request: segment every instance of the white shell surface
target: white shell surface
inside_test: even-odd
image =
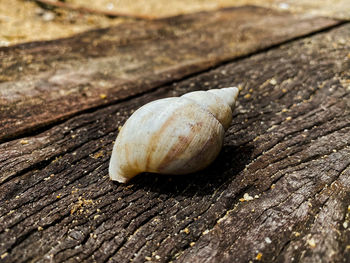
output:
[[[202,91],[188,93],[181,97],[168,98],[154,101],[145,105],[134,112],[121,129],[114,145],[109,168],[110,179],[123,183],[142,172],[151,172],[167,174],[185,174],[194,172],[205,168],[216,158],[222,147],[225,129],[227,129],[232,119],[232,111],[238,92],[238,88],[229,88],[224,91],[218,89],[212,94]],[[233,104],[228,105],[226,100]]]
[[[120,182],[124,182],[135,175],[141,172],[154,172],[168,174],[182,174],[191,173],[203,169],[216,158],[222,146],[224,133],[224,128],[209,112],[190,100],[182,98],[168,98],[149,103],[137,110],[127,121],[121,130],[117,138],[112,154],[109,173],[112,179]]]
[[[222,99],[226,104],[230,106],[232,111],[233,111],[234,107],[235,107],[235,103],[237,99],[239,92],[238,88],[234,87],[228,87],[230,88],[214,89],[209,90],[206,92],[214,94]]]
[[[197,103],[212,113],[217,120],[223,125],[225,130],[227,130],[231,123],[232,119],[232,113],[231,108],[227,103],[226,105],[225,101],[218,96],[212,93],[209,93],[205,91],[194,91],[196,92],[191,92],[184,95],[182,97],[194,100]]]

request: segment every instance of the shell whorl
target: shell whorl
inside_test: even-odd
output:
[[[237,98],[239,91],[236,87],[231,87],[227,88],[219,89],[214,89],[206,91],[196,91],[188,93],[180,97],[191,99],[200,105],[213,114],[216,119],[222,124],[225,130],[227,130],[232,120],[232,112],[234,109]]]
[[[239,89],[236,87],[227,87],[229,88],[215,89],[208,90],[208,92],[214,94],[219,97],[229,105],[232,111],[234,110],[235,104],[239,93]]]

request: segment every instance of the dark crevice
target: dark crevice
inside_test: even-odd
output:
[[[7,182],[17,177],[19,177],[33,170],[39,169],[41,170],[48,166],[51,162],[60,156],[65,156],[63,155],[69,154],[80,148],[82,146],[90,142],[91,141],[84,141],[79,144],[75,145],[71,148],[65,150],[65,152],[60,152],[44,160],[34,163],[23,169],[5,178],[0,181],[0,186],[1,186]],[[108,134],[98,136],[93,140],[97,141],[97,140],[108,136]],[[88,156],[89,155],[85,155],[78,159],[73,163],[75,163]],[[36,185],[32,185],[31,187],[32,187]]]
[[[64,197],[61,199],[57,199],[57,198],[50,202],[46,204],[38,210],[34,211],[33,213],[26,216],[26,217],[21,219],[21,220],[10,226],[12,228],[22,222],[29,217],[41,212],[42,210],[43,209],[47,207],[64,199]],[[33,199],[29,199],[26,201],[22,203],[17,206],[12,207],[13,210],[19,209],[20,208],[31,203],[37,202],[41,200],[43,196],[38,196],[37,198]],[[73,184],[85,176],[87,175],[83,173],[81,174],[72,180],[67,184],[57,189],[56,188],[54,193],[58,192],[63,189],[63,188]],[[86,156],[83,156],[77,160],[72,164],[77,163]],[[35,184],[30,187],[32,187],[39,184],[39,183],[43,181],[40,181]],[[6,213],[2,215],[0,216],[3,217]],[[3,231],[0,232],[1,234]],[[94,169],[93,167],[92,170]]]
[[[264,149],[264,151],[260,153],[256,156],[253,158],[256,160],[260,157],[267,153],[281,143],[288,137],[292,135],[295,135],[301,132],[305,129],[308,129],[318,125],[324,124],[327,122],[318,121],[320,122],[316,122],[304,127],[302,127],[302,129],[291,132],[285,134],[280,138],[279,138],[277,142],[273,144],[270,148],[266,149]],[[328,135],[348,127],[350,127],[350,124],[346,124],[340,127],[337,127],[337,129],[328,131],[322,134],[317,138],[320,138]],[[312,142],[310,141],[304,141],[300,146],[307,145],[305,144]],[[289,147],[293,146],[299,143],[299,142],[294,143],[296,144],[288,145],[288,147]],[[252,141],[248,141],[243,144],[244,145],[248,144]],[[264,167],[260,168],[261,169],[266,168],[270,163]],[[282,160],[289,156],[287,156],[280,159]],[[248,164],[249,165],[250,165],[255,162],[254,161]],[[262,134],[258,134],[257,136],[261,135]],[[276,162],[281,160],[278,159]],[[296,151],[293,155],[297,153]],[[275,163],[274,161],[272,164]]]
[[[150,214],[140,222],[138,224],[138,228],[135,229],[132,233],[128,235],[128,240],[130,240],[134,235],[140,227],[142,227],[146,226],[148,222],[149,222],[154,218],[154,214]],[[117,250],[116,250],[114,254],[109,257],[104,261],[102,262],[107,262],[115,255],[116,255],[123,246],[127,241],[126,239],[123,245],[122,243]],[[149,211],[151,210],[159,204],[155,204],[155,205],[147,209]],[[138,214],[134,219],[139,216]],[[136,254],[137,252],[133,253]],[[131,220],[130,224],[132,222]]]
[[[98,246],[85,255],[84,259],[85,259],[92,255],[102,246],[107,242],[110,242],[115,236],[113,235],[110,239],[106,240],[105,240]],[[109,211],[107,212],[111,213],[115,214],[124,210],[128,208],[128,206],[126,205],[121,207],[115,207],[117,208]],[[107,217],[106,220],[102,220],[94,226],[94,229],[96,229],[103,224],[105,224],[110,221]],[[136,218],[141,214],[145,212],[145,210],[142,210],[130,220],[129,224],[123,227],[125,230],[132,222],[132,220]],[[114,199],[111,203],[103,204],[104,205],[98,208],[101,209],[101,210],[108,205],[115,201]],[[152,206],[147,209],[147,210],[151,210],[152,209],[158,205],[158,203],[154,203]],[[85,245],[88,240],[88,239],[84,242],[80,243],[80,245]],[[123,215],[121,218],[118,218],[118,221],[122,219]],[[124,198],[128,197],[126,196],[122,197]],[[65,261],[69,260],[67,259],[63,260]],[[112,193],[112,191],[108,191],[111,193]],[[113,221],[114,223],[117,221]],[[89,232],[89,234],[91,233],[93,232]],[[157,196],[153,197],[156,198]],[[122,245],[123,244],[119,245],[122,246]],[[78,226],[80,225],[75,225]],[[59,251],[62,252],[64,251]]]
[[[23,235],[18,237],[16,240],[10,247],[7,251],[10,254],[14,248],[18,247],[21,243],[27,239],[33,234],[37,232],[38,232],[37,228],[33,228]],[[68,214],[65,214],[63,215],[52,222],[50,224],[44,225],[44,229],[46,229],[57,224],[58,224],[64,220]]]
[[[211,230],[216,226],[218,221],[226,216],[227,212],[233,209],[235,205],[239,202],[239,200],[243,194],[250,191],[253,187],[252,185],[248,185],[238,191],[233,198],[230,198],[230,202],[228,202],[232,205],[227,206],[215,220],[213,220],[211,224],[206,225],[206,229],[210,231]],[[191,250],[190,242],[194,242],[196,243],[202,236],[202,234],[192,237],[191,241],[182,247],[181,255],[180,254],[178,258],[189,250]],[[175,255],[180,251],[178,250],[177,250],[167,257],[175,259]],[[225,191],[212,203],[218,202],[220,199],[225,193]],[[199,215],[202,216],[206,212],[213,206],[209,206],[204,212]],[[159,242],[161,245],[166,238]],[[248,227],[247,231],[250,229]],[[196,224],[198,221],[197,219]]]
[[[324,155],[329,155],[335,152],[332,151],[335,150],[339,151],[349,146],[347,144],[343,147],[339,148],[335,148],[330,152],[310,156],[307,158],[300,160],[300,162],[292,164],[287,165],[289,166],[279,168],[279,172],[282,169],[287,169],[296,167],[302,164],[308,163],[308,162],[316,160],[320,157]],[[265,166],[259,169],[263,169],[270,165],[272,165],[282,161],[286,159],[287,158],[292,157],[306,149],[299,149],[291,155],[287,155],[277,159]],[[349,124],[338,128],[338,129],[327,132],[327,133],[320,136],[317,138],[321,138],[333,133],[341,130],[345,128],[350,127],[350,124]],[[304,141],[300,142],[300,141],[288,146],[289,147],[295,146],[296,145],[300,146],[304,146],[310,143],[311,143],[310,139],[309,141]],[[278,172],[276,173],[271,175],[270,178],[273,178]],[[273,182],[273,183],[276,182],[276,178]],[[277,145],[278,144],[274,145],[277,146]]]

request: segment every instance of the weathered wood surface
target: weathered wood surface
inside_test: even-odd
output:
[[[106,4],[106,1],[78,0],[70,0],[75,4],[82,7],[87,7],[104,12],[123,12],[129,14],[133,14],[137,16],[161,17],[177,15],[187,13],[191,13],[195,11],[214,10],[220,7],[226,7],[252,5],[281,10],[286,10],[294,12],[304,13],[341,19],[350,19],[350,1],[346,0],[279,0],[219,0],[215,1],[211,0],[194,0],[190,1],[184,0],[179,0],[170,2],[165,0],[148,0],[146,5],[142,2],[134,2],[131,6],[129,0],[119,0],[117,5],[111,6]],[[41,0],[45,2],[49,0]]]
[[[281,10],[287,10],[292,12],[307,13],[311,14],[316,15],[341,19],[350,20],[350,2],[347,0],[320,0],[316,1],[304,0],[269,0],[265,1],[255,0],[241,0],[246,4],[251,4],[268,8],[273,8]]]
[[[42,128],[92,108],[110,104],[122,99],[154,89],[164,84],[207,69],[218,64],[314,31],[340,23],[330,19],[284,13],[256,7],[241,7],[212,12],[206,12],[149,22],[140,21],[111,28],[85,33],[73,38],[48,42],[39,42],[0,49],[0,142],[7,141],[21,135],[37,132]]]
[[[272,262],[347,262],[350,257],[350,208],[350,24],[274,48],[266,52],[235,61],[210,71],[115,104],[78,115],[36,135],[9,141],[0,145],[0,254],[2,262],[146,262],[245,262],[251,261]],[[108,178],[108,163],[113,143],[119,127],[133,111],[146,102],[168,96],[177,96],[193,90],[224,87],[230,85],[240,85],[242,89],[232,125],[226,136],[223,151],[213,165],[194,175],[173,177],[158,175],[139,176],[128,185],[113,184]],[[248,201],[242,199],[245,193],[254,198]]]

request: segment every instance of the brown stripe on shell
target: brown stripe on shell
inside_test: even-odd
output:
[[[126,145],[124,146],[126,159],[125,159],[127,164],[128,170],[131,170],[130,169],[130,167],[134,167],[132,165],[132,160],[130,160],[130,155],[131,157],[129,149],[128,144],[124,144]],[[128,174],[124,172],[126,171],[122,171],[125,173],[123,174]],[[124,170],[125,170],[126,169],[122,169]],[[128,172],[130,171],[127,171]]]
[[[192,167],[189,164],[197,163],[198,164],[203,156],[209,156],[206,154],[202,154],[206,151],[212,149],[212,148],[214,144],[213,144],[216,140],[217,136],[220,136],[220,134],[214,133],[212,133],[210,138],[206,142],[198,153],[188,160],[183,166],[183,170],[187,172],[184,173],[188,173],[188,168]],[[208,161],[206,160],[202,160],[203,162],[201,163],[203,163],[202,167],[196,167],[198,168],[192,170],[192,172],[195,172],[205,168],[208,164]],[[214,160],[217,156],[219,153],[222,146],[223,141],[223,137],[220,145],[217,148],[219,149],[213,159]]]
[[[126,144],[120,144],[117,146],[122,147],[118,150],[124,153],[123,156],[125,156],[125,164],[121,166],[119,164],[119,172],[123,174],[123,176],[130,178],[134,176],[134,174],[135,174],[139,173],[140,169],[138,164],[136,160],[136,163],[135,163],[132,157],[133,155],[131,150],[133,146],[128,143],[124,143]],[[121,130],[118,135],[119,136],[123,136],[124,132],[125,134],[124,126],[125,128],[125,123],[123,127]]]
[[[179,136],[178,138],[178,142],[171,147],[167,154],[160,163],[157,169],[157,170],[161,171],[166,167],[175,159],[180,156],[183,152],[185,152],[191,142],[197,133],[201,130],[203,126],[203,122],[199,122],[192,125],[191,126],[191,132],[187,135],[189,136]]]
[[[158,131],[152,135],[148,143],[149,147],[148,147],[146,152],[147,156],[146,161],[145,171],[150,171],[150,165],[152,160],[152,156],[155,150],[156,150],[157,144],[161,135],[165,133],[167,128],[171,126],[169,125],[177,116],[175,113],[171,114],[167,120],[166,120]]]

